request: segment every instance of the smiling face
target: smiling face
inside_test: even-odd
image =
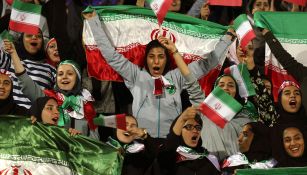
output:
[[[281,103],[283,108],[286,112],[293,113],[297,113],[301,106],[301,94],[298,88],[294,86],[288,86],[284,88],[281,95]]]
[[[42,120],[43,123],[46,124],[57,125],[59,117],[58,105],[55,99],[49,99],[45,105],[43,109],[41,114]]]
[[[247,124],[242,128],[242,130],[239,135],[238,140],[239,149],[241,153],[244,153],[249,151],[252,141],[254,137],[254,133],[251,130],[251,125]]]
[[[28,34],[25,33],[23,36],[23,40],[24,46],[27,52],[28,52],[32,55],[36,54],[41,48],[43,43],[42,43],[43,41],[42,34],[40,33],[36,35]]]
[[[0,72],[0,100],[3,100],[8,98],[11,92],[12,86],[12,82],[8,75],[2,74]]]
[[[298,128],[290,127],[291,128],[286,128],[283,133],[283,140],[284,148],[288,155],[295,158],[300,157],[304,154],[304,140],[303,135]]]
[[[234,97],[235,97],[236,93],[236,84],[233,78],[229,76],[224,76],[221,78],[220,79],[217,85],[218,86],[231,96]]]
[[[126,125],[127,131],[126,131],[119,129],[116,130],[117,137],[120,142],[127,144],[131,143],[134,139],[134,136],[129,132],[133,129],[137,128],[137,123],[135,119],[136,118],[134,118],[130,116],[126,116]]]
[[[47,51],[47,54],[49,58],[52,62],[56,63],[56,64],[60,62],[60,58],[59,54],[56,40],[54,40],[50,43],[49,44],[46,51]]]
[[[68,91],[73,89],[76,83],[77,79],[77,75],[74,69],[71,65],[67,64],[62,64],[61,66],[60,64],[57,70],[57,86],[62,90]]]
[[[164,70],[166,65],[167,59],[165,51],[165,49],[161,47],[155,47],[151,49],[149,51],[146,59],[149,73],[154,77],[158,77],[163,74]]]
[[[188,146],[192,148],[194,148],[196,147],[201,136],[200,133],[202,126],[193,119],[190,119],[186,121],[182,130],[182,137],[184,141],[184,143]]]

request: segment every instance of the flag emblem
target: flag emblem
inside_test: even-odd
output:
[[[221,105],[220,103],[216,103],[214,106],[215,106],[215,110],[220,110],[222,106]]]
[[[0,175],[5,175],[12,174],[16,175],[14,174],[19,175],[21,173],[23,175],[32,175],[32,173],[28,170],[22,167],[20,166],[22,165],[14,165],[10,167],[2,170],[0,170]]]
[[[176,42],[176,39],[174,34],[170,32],[170,30],[166,28],[162,27],[161,35],[164,37],[168,38],[169,39],[174,43]],[[157,27],[157,29],[154,29],[151,33],[151,40],[153,40],[157,39],[160,35],[160,31]]]

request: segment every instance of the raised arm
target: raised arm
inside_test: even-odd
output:
[[[40,87],[36,84],[26,72],[26,71],[16,51],[14,44],[8,40],[5,39],[4,42],[4,47],[5,51],[9,53],[11,57],[12,63],[14,67],[15,71],[15,74],[18,79],[22,89],[21,89],[24,94],[28,96],[28,97],[31,101],[35,101],[38,98],[44,96],[44,94]]]
[[[209,73],[210,70],[217,66],[221,59],[225,58],[228,48],[231,44],[236,36],[236,35],[233,29],[229,29],[227,33],[222,37],[215,47],[216,48],[212,51],[210,53],[206,59],[202,59],[198,61],[195,61],[189,64],[189,67],[190,69],[197,79],[199,79],[208,73]]]
[[[110,66],[115,70],[127,81],[133,84],[134,84],[139,72],[140,72],[140,68],[136,65],[132,63],[120,53],[118,53],[112,45],[105,31],[103,30],[102,25],[97,15],[96,15],[94,11],[93,13],[83,15],[85,18],[84,23],[88,23],[92,32],[94,38],[97,44],[97,46],[101,53],[104,57]]]
[[[303,80],[307,75],[307,67],[296,61],[294,57],[293,57],[284,49],[280,43],[270,31],[266,29],[263,29],[262,35],[263,33],[266,42],[269,46],[272,52],[276,58],[281,64],[289,73],[295,77],[295,79],[299,81],[300,82],[304,81]]]

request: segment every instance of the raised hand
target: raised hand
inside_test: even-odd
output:
[[[12,54],[17,53],[14,45],[13,42],[9,41],[8,39],[4,39],[3,42],[3,47],[4,51],[11,55]]]
[[[167,50],[171,53],[173,53],[177,51],[177,49],[174,43],[169,39],[162,36],[160,36],[159,35],[158,40],[166,49],[167,47]]]

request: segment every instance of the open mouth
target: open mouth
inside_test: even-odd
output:
[[[52,121],[56,123],[58,122],[58,117],[54,117],[53,119],[52,117]]]
[[[38,44],[39,43],[30,43],[30,45],[36,47]]]
[[[290,100],[289,104],[291,107],[295,107],[297,103],[295,100]]]
[[[192,141],[196,141],[197,140],[197,136],[193,136],[191,139]]]
[[[64,81],[60,83],[64,84],[70,84],[70,82],[68,81]]]
[[[130,135],[130,133],[128,132],[124,132],[126,133],[122,133],[126,136],[129,137]]]

